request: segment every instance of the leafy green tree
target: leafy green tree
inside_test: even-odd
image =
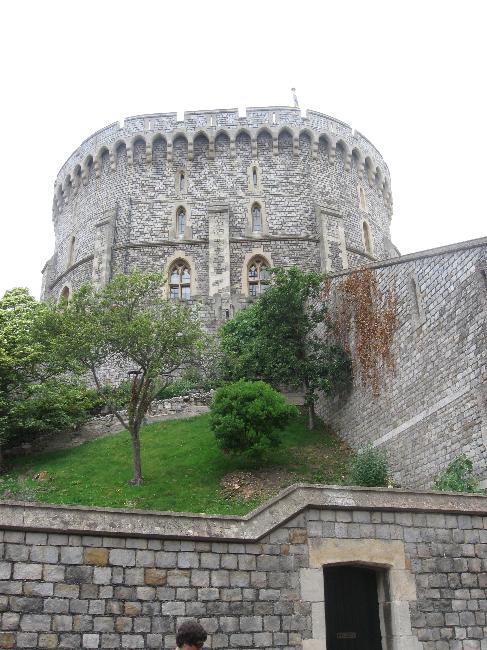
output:
[[[275,386],[282,385],[304,388],[309,417],[309,428],[313,428],[315,416],[314,406],[320,390],[330,394],[347,381],[350,373],[350,362],[348,356],[340,346],[328,344],[324,339],[322,330],[326,306],[321,296],[323,279],[321,274],[312,272],[307,273],[295,267],[288,269],[272,269],[272,283],[255,303],[224,325],[221,331],[222,346],[227,358],[226,372],[233,380],[237,377],[265,379]]]
[[[53,342],[53,353],[58,358],[62,358],[72,370],[79,373],[90,372],[97,387],[102,390],[102,381],[99,371],[101,364],[119,362],[130,367],[131,391],[126,403],[127,417],[120,412],[120,397],[109,400],[113,413],[130,434],[132,440],[134,473],[131,483],[138,486],[142,481],[140,446],[140,429],[151,403],[161,389],[168,385],[174,373],[187,364],[199,353],[203,346],[204,336],[199,323],[188,307],[178,302],[166,300],[163,294],[163,275],[156,273],[145,273],[135,272],[128,275],[118,275],[100,291],[96,291],[89,284],[74,293],[70,302],[54,306],[44,324],[44,330],[49,340]]]
[[[224,451],[242,454],[257,458],[261,457],[269,450],[276,447],[280,444],[279,430],[283,428],[292,417],[298,415],[298,410],[293,406],[288,404],[282,394],[273,389],[269,384],[261,381],[254,382],[241,380],[235,383],[225,385],[217,390],[212,400],[210,410],[210,426],[215,435],[218,444]]]
[[[33,335],[37,321],[45,308],[31,296],[26,288],[16,288],[6,292],[0,302],[0,468],[2,464],[2,450],[15,429],[12,412],[18,401],[24,398],[27,387],[32,383],[48,376],[49,372],[45,346],[40,342]]]
[[[259,331],[260,313],[258,301],[237,312],[236,316],[222,326],[220,333],[222,356],[221,363],[223,375],[227,381],[236,381],[240,379],[257,379],[265,376],[262,367],[262,356],[260,352],[261,340],[258,335]]]
[[[103,404],[102,397],[94,390],[79,382],[69,381],[64,377],[49,379],[40,384],[34,383],[26,386],[21,399],[16,400],[11,404],[10,419],[13,437],[17,440],[30,440],[34,435],[62,432],[75,428],[84,423],[95,408]]]

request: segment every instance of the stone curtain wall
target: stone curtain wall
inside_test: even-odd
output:
[[[235,110],[186,113],[184,122],[176,122],[174,114],[130,117],[120,129],[112,125],[88,138],[65,163],[56,180],[53,214],[56,241],[54,254],[44,269],[43,298],[57,297],[65,285],[74,290],[87,280],[101,286],[114,273],[137,269],[165,271],[168,260],[177,252],[195,261],[191,271],[198,275],[197,294],[203,301],[213,294],[212,286],[219,286],[211,259],[214,249],[214,229],[209,227],[210,213],[217,204],[228,213],[228,231],[221,243],[226,273],[230,273],[232,299],[224,298],[223,311],[241,306],[243,275],[247,253],[264,251],[279,266],[297,265],[306,270],[347,268],[347,248],[352,259],[370,260],[365,254],[362,233],[362,219],[369,221],[376,259],[391,257],[389,225],[392,211],[388,170],[381,156],[365,138],[334,118],[310,111],[304,118],[298,109],[270,108],[248,109],[245,117],[239,117]],[[336,236],[330,229],[331,242],[327,245],[328,230],[322,226],[321,211],[336,210],[341,228],[339,248]],[[251,232],[250,209],[255,200],[261,204],[265,226],[260,234]],[[181,204],[187,211],[187,227],[183,239],[176,237],[175,212]],[[222,320],[220,308],[212,297],[208,324]],[[358,185],[365,189],[366,211],[359,207]],[[258,167],[258,183],[254,187],[251,167]],[[178,173],[185,170],[184,188],[179,187]],[[74,256],[68,255],[75,237]]]
[[[278,648],[282,650],[325,650],[326,642],[323,566],[338,563],[360,563],[377,568],[383,585],[379,592],[384,647],[468,650],[484,649],[487,636],[487,498],[378,490],[342,489],[299,485],[289,489],[267,505],[245,518],[180,515],[5,503],[0,503],[0,521],[5,529],[0,534],[0,648],[175,648],[175,627],[187,617],[197,617],[208,631],[210,648]]]
[[[318,413],[334,427],[338,434],[355,448],[363,447],[369,442],[386,452],[396,479],[403,486],[430,486],[433,476],[463,451],[474,461],[475,470],[487,481],[487,392],[486,388],[487,336],[486,318],[487,314],[487,238],[403,257],[393,262],[373,265],[381,290],[393,289],[397,298],[399,325],[394,342],[395,374],[385,374],[379,398],[374,397],[371,390],[356,383],[350,396],[345,400],[320,400]],[[332,282],[339,282],[346,276],[337,274]]]

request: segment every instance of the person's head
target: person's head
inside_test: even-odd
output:
[[[195,620],[188,620],[181,624],[176,633],[176,643],[178,648],[195,648],[199,649],[203,647],[203,645],[207,638],[207,634],[203,627]]]

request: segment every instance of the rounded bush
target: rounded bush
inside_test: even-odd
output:
[[[351,462],[349,476],[351,485],[370,487],[387,487],[389,480],[389,470],[387,461],[384,453],[375,449],[369,445],[357,453],[353,458]]]
[[[438,474],[433,484],[433,489],[439,491],[451,491],[471,493],[481,492],[479,481],[473,470],[473,463],[465,454],[461,454],[454,459],[447,467],[444,471]]]
[[[218,444],[222,451],[260,457],[270,449],[277,447],[280,443],[279,431],[286,425],[291,418],[298,415],[297,408],[288,404],[283,396],[264,381],[248,381],[242,380],[235,383],[224,386],[217,390],[210,405],[210,426],[215,435]]]

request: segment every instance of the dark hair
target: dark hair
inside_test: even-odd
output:
[[[184,644],[191,645],[201,645],[207,640],[207,634],[203,627],[195,620],[189,620],[182,623],[178,629],[176,635],[176,644],[180,649]]]

